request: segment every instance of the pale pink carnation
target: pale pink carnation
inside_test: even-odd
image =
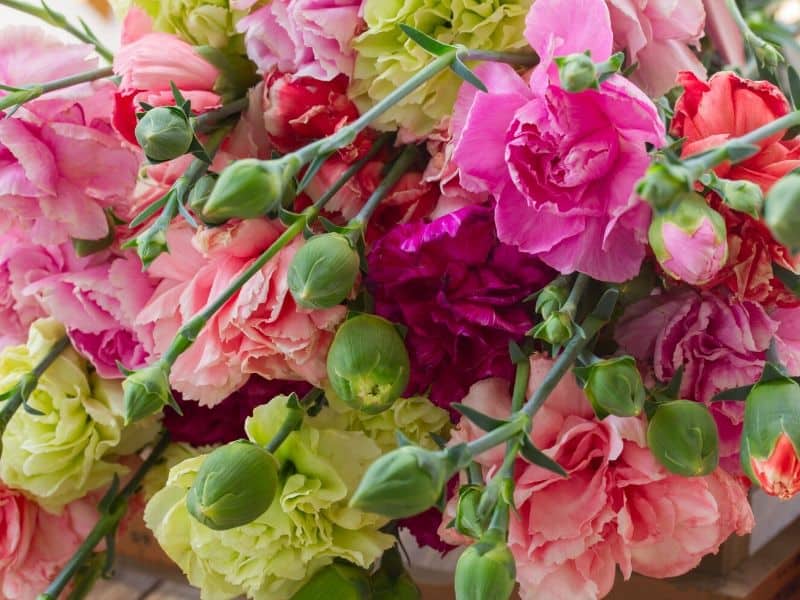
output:
[[[664,127],[652,102],[627,79],[613,75],[598,88],[572,94],[561,89],[552,57],[589,50],[595,60],[604,60],[611,54],[612,40],[608,10],[603,0],[582,0],[579,4],[557,0],[537,0],[529,13],[526,37],[542,59],[528,83],[508,65],[486,62],[476,70],[490,91],[484,94],[468,84],[461,87],[453,121],[456,144],[453,160],[461,171],[462,186],[472,191],[489,191],[497,200],[495,215],[499,239],[539,258],[562,273],[578,271],[606,281],[624,281],[637,274],[644,256],[651,208],[634,195],[634,187],[650,163],[646,144],[660,146],[664,140]]]
[[[335,327],[344,317],[346,309],[342,307],[311,311],[298,308],[288,290],[287,273],[291,259],[302,244],[302,239],[296,239],[273,258],[208,322],[191,348],[178,359],[172,370],[172,385],[184,398],[196,400],[206,406],[213,406],[244,384],[253,372],[267,379],[306,380],[318,386],[326,376],[325,358]],[[167,234],[171,254],[163,254],[150,266],[149,273],[162,279],[154,295],[139,317],[138,325],[153,324],[156,354],[164,352],[181,326],[216,297],[264,250],[281,234],[280,226],[268,220],[248,220],[210,229],[201,229],[195,237],[187,227],[177,225]]]
[[[359,14],[362,0],[274,0],[240,21],[237,26],[238,30],[245,33],[245,39],[248,55],[263,73],[267,73],[275,69],[301,77],[309,77],[321,80],[331,80],[340,74],[351,75],[353,67],[354,53],[350,45],[360,23]]]
[[[709,218],[703,218],[693,231],[686,231],[683,227],[668,221],[662,224],[661,233],[664,249],[669,257],[663,260],[661,264],[665,271],[678,280],[697,286],[706,284],[714,278],[725,265],[728,257],[728,248],[725,236],[719,233]]]
[[[67,505],[59,515],[48,513],[31,500],[0,483],[0,597],[9,600],[34,600],[58,574],[92,529],[99,516],[96,508],[97,498],[88,498],[75,501]]]
[[[706,17],[703,0],[607,0],[614,37],[614,49],[626,51],[629,64],[638,63],[638,68],[631,74],[631,79],[652,97],[659,97],[677,85],[676,76],[681,71],[691,71],[701,78],[705,76],[705,69],[693,50],[700,48],[700,40],[703,36]]]
[[[637,418],[595,418],[585,396],[572,377],[564,378],[535,418],[532,434],[534,442],[568,471],[567,479],[519,459],[515,474],[515,504],[518,510],[511,512],[509,543],[516,562],[522,600],[593,600],[609,594],[618,568],[626,579],[635,571],[652,577],[671,577],[690,571],[706,554],[715,553],[731,533],[746,534],[755,524],[743,487],[720,468],[707,477],[685,478],[669,474],[660,466],[646,447],[644,421]],[[465,402],[471,407],[499,417],[511,410],[508,386],[485,380],[474,385]],[[529,392],[539,385],[552,364],[552,360],[536,356],[531,359],[532,369]],[[466,540],[447,527],[456,507],[451,500],[439,532],[447,542],[464,544]],[[468,442],[482,433],[463,419],[453,439]],[[486,474],[496,471],[502,460],[503,452],[488,453],[480,459]]]

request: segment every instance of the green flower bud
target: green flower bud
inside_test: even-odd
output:
[[[459,492],[455,522],[455,527],[457,531],[472,538],[476,539],[480,538],[484,531],[485,526],[479,515],[479,507],[484,488],[478,485],[462,486]]]
[[[456,600],[506,600],[511,597],[515,586],[516,568],[514,557],[501,535],[495,531],[491,531],[475,544],[471,546],[462,554],[457,563],[455,577]]]
[[[415,446],[402,446],[377,459],[368,469],[350,501],[350,505],[361,510],[385,516],[394,519],[405,518],[424,512],[433,506],[442,494],[445,483],[454,471],[452,464],[446,453],[442,451],[431,451]]]
[[[673,473],[687,477],[708,475],[717,467],[719,456],[719,440],[716,424],[707,407],[701,403],[685,400],[674,400],[659,405],[648,426],[647,441],[652,453],[666,469]]]
[[[567,284],[566,280],[558,279],[541,290],[537,297],[535,309],[537,313],[541,315],[543,319],[547,319],[552,315],[560,310],[566,302],[568,298],[570,290]]]
[[[208,173],[199,179],[190,192],[187,201],[189,207],[197,216],[202,216],[205,205],[210,197],[210,196],[219,177],[216,173]]]
[[[136,247],[137,253],[145,267],[149,266],[154,260],[163,253],[168,252],[168,248],[165,230],[152,225],[134,239],[132,245]]]
[[[172,395],[169,382],[170,366],[160,360],[151,365],[137,371],[129,372],[122,384],[124,399],[124,416],[126,425],[132,423],[159,412],[167,405],[176,405]]]
[[[642,412],[646,397],[646,391],[640,374],[632,357],[626,356],[596,362],[587,368],[585,379],[585,391],[598,417],[603,418],[608,415],[624,417],[638,416]]]
[[[290,154],[278,159],[264,161],[256,159],[244,159],[236,161],[223,170],[200,214],[204,221],[211,224],[220,224],[232,218],[248,219],[261,217],[280,208],[288,197],[293,197],[295,190],[294,178],[301,166],[297,158]]]
[[[410,373],[409,357],[403,339],[390,322],[377,316],[363,314],[348,320],[339,327],[327,356],[327,374],[334,391],[348,406],[370,414],[376,414],[389,408],[401,395],[408,384]]]
[[[683,168],[659,163],[654,163],[649,167],[644,176],[637,184],[636,193],[655,208],[660,209],[666,209],[682,196],[692,190],[691,178]]]
[[[138,142],[148,159],[154,162],[161,162],[174,159],[187,153],[194,139],[194,132],[190,121],[186,114],[179,108],[171,106],[153,108],[145,113],[139,121],[135,130],[135,135]]]
[[[359,272],[360,258],[346,237],[337,233],[328,233],[311,237],[296,254],[293,259],[288,272],[288,285],[294,299],[299,306],[310,309],[319,309],[330,308],[343,302],[353,289]]]
[[[573,336],[573,326],[571,318],[565,313],[558,312],[552,314],[542,322],[535,326],[530,333],[534,338],[542,340],[552,345],[563,345]]]
[[[263,448],[248,441],[242,440],[218,447],[206,458],[199,470],[186,499],[188,512],[198,521],[213,530],[228,530],[250,523],[263,514],[273,502],[278,486],[278,464],[275,458]]]
[[[591,57],[584,53],[576,53],[563,57],[557,58],[556,63],[559,69],[559,75],[562,88],[567,91],[574,93],[581,92],[590,88],[596,88],[598,85],[598,75],[596,66]]]
[[[292,600],[371,600],[371,590],[369,576],[366,571],[350,564],[336,562],[320,569],[311,578],[301,589],[292,596]]]
[[[759,218],[764,205],[764,196],[760,186],[752,182],[745,180],[719,180],[719,186],[718,191],[723,198],[726,204],[735,210],[751,215],[755,218]]]
[[[779,242],[794,252],[800,249],[800,173],[791,173],[778,181],[768,192],[764,209],[764,219],[774,238]]]

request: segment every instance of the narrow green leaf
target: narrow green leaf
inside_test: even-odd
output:
[[[478,89],[483,92],[489,92],[485,85],[472,70],[464,64],[461,60],[457,58],[450,67],[458,76]]]
[[[523,457],[531,463],[546,469],[563,477],[568,477],[567,472],[555,461],[549,457],[536,447],[529,438],[525,435],[520,452]]]
[[[796,296],[800,297],[800,275],[775,263],[772,264],[774,275],[786,286],[786,288]]]
[[[506,424],[507,424],[507,421],[496,419],[484,414],[473,408],[461,403],[455,403],[450,406],[457,411],[471,422],[479,427],[484,431],[488,432]]]
[[[405,24],[400,24],[399,27],[408,37],[429,53],[435,56],[440,56],[448,52],[456,50],[455,46],[449,45],[441,42],[413,27]]]

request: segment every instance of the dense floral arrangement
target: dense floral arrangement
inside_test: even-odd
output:
[[[523,600],[598,599],[610,592],[617,572],[667,578],[688,572],[733,534],[747,534],[755,524],[746,496],[751,485],[786,500],[800,492],[800,77],[791,62],[796,43],[765,2],[606,0],[117,0],[123,38],[114,56],[93,34],[47,6],[0,0],[73,34],[81,43],[64,43],[33,27],[5,29],[0,42],[0,598],[82,598],[114,563],[114,538],[130,516],[140,514],[159,543],[206,599],[419,598],[398,542],[403,531],[442,553],[460,552],[454,578],[458,600],[508,599],[516,587]]]

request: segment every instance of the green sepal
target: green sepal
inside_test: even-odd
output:
[[[451,407],[474,424],[486,432],[492,431],[508,423],[508,421],[494,418],[484,414],[473,408],[467,405],[459,403],[452,403]]]
[[[520,454],[527,460],[533,464],[566,478],[568,474],[557,462],[548,456],[534,445],[527,435],[522,438],[522,444],[520,450]]]

